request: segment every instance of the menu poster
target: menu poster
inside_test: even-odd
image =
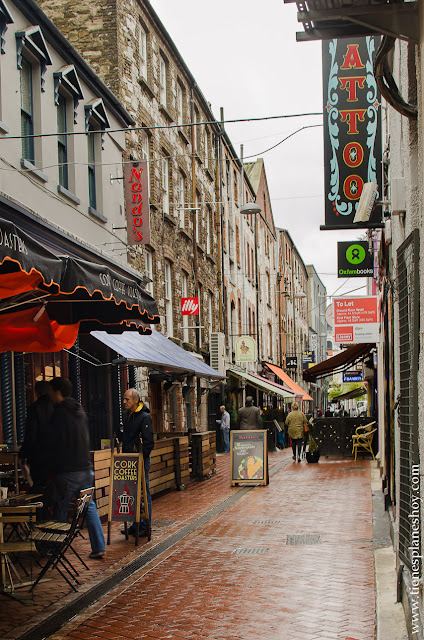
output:
[[[231,487],[240,484],[268,484],[267,435],[267,430],[241,430],[241,431],[230,431],[231,473]]]

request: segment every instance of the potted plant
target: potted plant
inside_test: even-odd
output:
[[[311,436],[310,434],[308,451],[306,453],[306,458],[308,463],[317,463],[319,460],[320,455],[318,446],[312,435]]]

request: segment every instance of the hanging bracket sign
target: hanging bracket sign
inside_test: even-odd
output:
[[[144,160],[136,163],[125,164],[124,169],[124,181],[126,208],[127,230],[127,241],[129,245],[140,245],[150,243],[150,217],[149,206],[148,183],[148,171],[147,162]]]

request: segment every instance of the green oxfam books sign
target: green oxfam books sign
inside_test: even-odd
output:
[[[369,251],[369,246],[368,241],[353,241],[349,242],[338,242],[338,278],[349,277],[373,277],[374,273],[373,262],[373,256]]]

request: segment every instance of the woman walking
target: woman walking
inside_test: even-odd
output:
[[[307,420],[305,415],[299,409],[299,404],[295,401],[292,405],[292,409],[287,417],[286,422],[288,429],[288,434],[292,441],[293,461],[296,461],[296,450],[297,452],[297,462],[301,463],[301,452],[304,434],[305,432],[305,426],[307,426]]]

